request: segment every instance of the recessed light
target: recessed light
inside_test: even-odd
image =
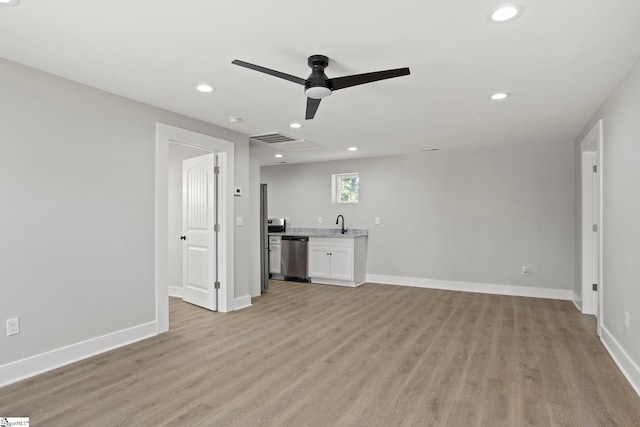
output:
[[[491,95],[490,94],[490,99],[493,100],[503,100],[511,96],[511,94],[507,92],[498,92]]]
[[[302,127],[302,124],[296,122],[289,124],[290,128],[292,128],[297,129]]]
[[[522,13],[523,9],[521,6],[507,5],[495,10],[492,14],[490,18],[492,22],[497,23],[501,23],[510,21],[518,17]]]
[[[283,155],[281,154],[275,154],[275,157],[278,158],[283,158]]]
[[[349,146],[348,151],[356,151],[359,149],[356,147],[350,147]]]
[[[215,88],[207,84],[206,84],[202,83],[204,84],[199,84],[196,88],[199,92],[206,93],[210,93],[215,91]]]
[[[0,5],[7,6],[16,6],[20,4],[20,0],[0,0]]]
[[[239,117],[235,116],[230,116],[232,117],[228,117],[229,122],[232,123],[238,123],[242,121],[243,120]]]

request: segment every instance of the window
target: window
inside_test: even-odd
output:
[[[344,173],[342,174],[332,174],[332,203],[359,203],[359,177],[358,173]]]

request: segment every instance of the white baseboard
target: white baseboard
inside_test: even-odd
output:
[[[582,313],[582,306],[581,301],[574,299],[572,299],[572,301],[576,308]]]
[[[572,290],[529,287],[481,283],[440,280],[420,278],[367,274],[366,279],[366,283],[375,283],[404,286],[470,292],[503,295],[552,299],[567,300],[571,300],[573,295]]]
[[[364,282],[357,283],[359,282],[338,280],[319,278],[311,278],[311,283],[315,284],[319,284],[339,286],[349,287],[354,288],[366,283]]]
[[[251,305],[251,296],[247,295],[242,297],[236,298],[234,301],[234,310],[238,310],[252,306]],[[172,297],[183,298],[183,287],[177,287],[169,286],[169,296]]]
[[[252,306],[251,301],[251,297],[250,295],[246,295],[235,299],[234,310],[238,310]]]
[[[0,387],[70,364],[125,345],[157,335],[157,321],[147,323],[70,345],[0,366]]]
[[[640,396],[640,368],[636,362],[632,359],[620,344],[603,324],[601,327],[601,340],[607,350],[623,374],[637,394]]]
[[[171,297],[183,298],[183,287],[169,286],[168,289],[168,295]]]

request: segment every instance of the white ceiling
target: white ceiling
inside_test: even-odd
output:
[[[417,152],[426,148],[454,149],[477,146],[540,143],[572,140],[640,55],[640,0],[520,0],[525,12],[514,22],[492,25],[487,17],[504,2],[489,0],[365,0],[311,2],[287,0],[264,1],[252,0],[138,0],[129,2],[84,0],[22,0],[18,7],[0,7],[0,56],[104,90],[248,134],[276,131],[312,142],[322,148],[291,153],[256,143],[254,151],[264,165],[280,161],[272,156],[281,151],[287,163]],[[305,100],[303,86],[230,64],[234,58],[305,78],[309,75],[307,56],[322,53],[331,59],[325,74],[331,77],[409,66],[412,75],[342,90],[323,100],[314,120],[304,121]],[[489,101],[488,95],[495,91],[510,91],[513,96],[502,102]],[[214,94],[201,94],[193,88],[204,81],[218,88]],[[289,122],[303,122],[302,129],[289,129]],[[228,116],[241,116],[241,123],[230,124]],[[352,144],[360,149],[355,153],[345,151]]]

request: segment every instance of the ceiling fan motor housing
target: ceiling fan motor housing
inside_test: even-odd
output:
[[[329,80],[323,70],[328,66],[329,60],[327,56],[321,55],[313,55],[308,58],[308,66],[313,70],[307,79],[305,85],[305,95],[314,99],[321,99],[331,94],[332,90]]]

